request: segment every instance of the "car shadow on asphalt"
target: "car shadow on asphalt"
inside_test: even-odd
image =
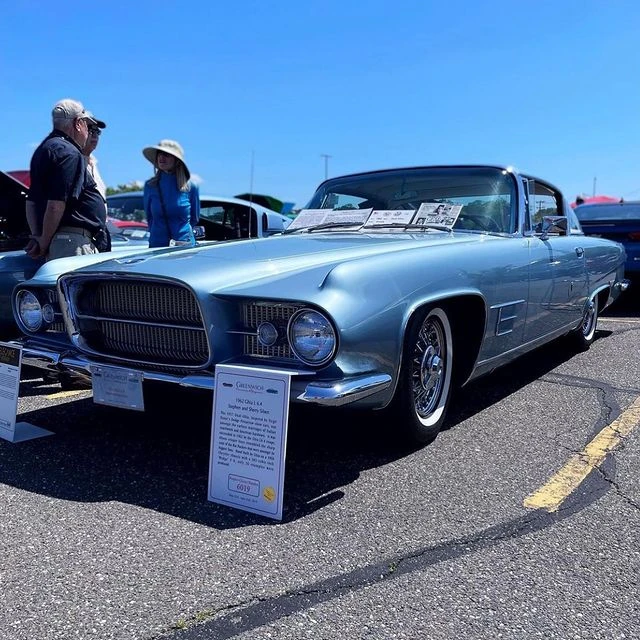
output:
[[[31,492],[59,499],[86,502],[118,501],[143,507],[220,529],[275,523],[260,516],[207,501],[208,472],[211,424],[211,397],[197,392],[170,394],[145,414],[95,405],[91,398],[78,399],[20,414],[18,419],[53,431],[55,435],[13,445],[0,440],[0,482]],[[287,449],[284,500],[284,522],[296,520],[344,497],[344,487],[357,480],[363,471],[382,466],[415,452],[419,448],[402,442],[397,435],[397,425],[383,412],[340,411],[330,412],[311,407],[296,407],[291,410]],[[451,428],[546,374],[576,354],[568,340],[558,340],[523,357],[516,362],[468,385],[454,398],[447,426]],[[21,396],[36,388],[38,380],[21,384]],[[605,338],[610,332],[598,330],[597,340]]]

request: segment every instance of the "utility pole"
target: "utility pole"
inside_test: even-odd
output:
[[[324,158],[324,175],[325,181],[328,177],[328,160],[333,156],[326,154],[320,154],[320,158]]]
[[[593,191],[592,196],[595,196],[596,194],[596,185],[597,177],[594,176],[593,181]]]
[[[255,157],[255,152],[252,148],[251,154],[250,169],[250,179],[249,192],[252,197],[253,194],[254,171]]]

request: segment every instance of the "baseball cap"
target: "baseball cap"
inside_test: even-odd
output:
[[[86,111],[82,103],[72,99],[63,99],[56,103],[52,111],[52,119],[71,119],[82,118],[87,119],[99,126],[98,123],[90,112]]]
[[[105,122],[96,118],[91,111],[87,110],[85,110],[85,116],[94,122],[98,128],[103,129],[107,126]]]

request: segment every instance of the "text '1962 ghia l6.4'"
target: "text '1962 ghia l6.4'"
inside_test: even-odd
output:
[[[25,334],[23,360],[29,364],[89,377],[96,366],[133,374],[144,385],[151,380],[212,390],[215,366],[222,363],[290,371],[292,402],[391,410],[409,438],[422,444],[434,439],[443,424],[452,390],[534,348],[567,334],[583,349],[593,342],[599,313],[625,289],[623,247],[615,242],[584,236],[577,218],[560,192],[550,184],[499,166],[444,166],[385,170],[335,178],[322,182],[309,204],[282,235],[168,252],[118,258],[61,275],[55,290],[50,283],[26,282],[16,288],[13,299],[15,316]]]

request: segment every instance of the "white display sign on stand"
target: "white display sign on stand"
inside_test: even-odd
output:
[[[286,448],[291,377],[289,373],[249,367],[226,365],[217,365],[215,373],[215,391],[213,407],[208,496],[209,500],[275,519],[282,520]]]
[[[25,422],[16,423],[16,419],[18,403],[22,353],[21,347],[6,343],[0,341],[0,438],[15,443],[53,434],[52,432]]]

